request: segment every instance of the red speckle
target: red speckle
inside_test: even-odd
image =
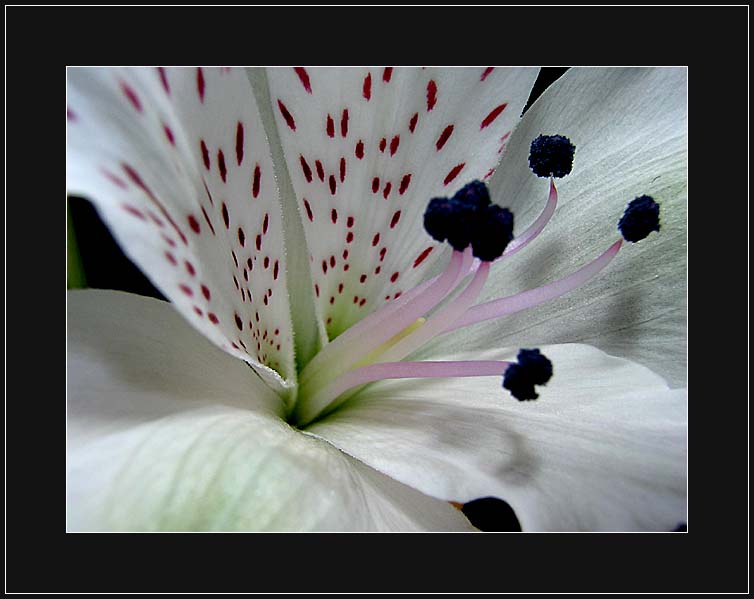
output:
[[[431,111],[434,107],[436,103],[437,99],[437,85],[433,80],[429,80],[427,87],[427,112]]]
[[[371,97],[371,85],[372,81],[371,77],[371,73],[368,73],[363,82],[362,91],[363,96],[368,102]]]
[[[101,168],[101,171],[106,178],[111,182],[122,189],[126,189],[127,187],[126,183],[121,179],[115,175],[103,168]]]
[[[330,305],[334,305],[335,299],[334,295],[333,297],[332,295],[329,300]]]
[[[441,150],[451,135],[454,129],[454,125],[450,124],[445,128],[436,142],[436,147],[437,151]]]
[[[343,260],[347,260],[349,254],[348,249],[344,249],[342,254],[343,258]]]
[[[306,70],[302,67],[294,67],[294,70],[298,76],[304,88],[307,93],[312,94],[312,90],[309,76]]]
[[[307,216],[311,223],[314,219],[313,214],[311,207],[309,203],[305,198],[303,201]]]
[[[208,149],[204,140],[200,140],[200,145],[202,156],[203,162],[207,170],[210,170],[210,158]]]
[[[227,207],[225,203],[223,201],[221,208],[221,213],[226,229],[229,229],[229,215]]]
[[[213,324],[217,325],[219,322],[219,320],[217,316],[213,313],[208,313],[208,318]]]
[[[315,160],[315,165],[318,177],[320,181],[324,182],[325,176],[323,167],[322,163],[318,160]]]
[[[413,134],[417,125],[418,119],[418,113],[415,113],[410,120],[409,125],[409,132]]]
[[[237,257],[234,251],[232,249],[231,254],[232,258],[234,262],[236,268],[238,268],[239,265]]]
[[[197,89],[200,100],[203,104],[204,101],[205,87],[205,81],[202,68],[198,66],[197,71]]]
[[[244,131],[243,124],[239,121],[237,125],[236,136],[236,150],[237,164],[240,166],[243,160],[244,150]]]
[[[253,262],[251,257],[250,257],[248,258],[247,259],[247,263],[246,263],[249,270],[252,271],[253,269]]]
[[[397,210],[393,215],[389,226],[390,226],[391,229],[395,228],[395,227],[399,221],[401,214],[401,210]]]
[[[377,266],[374,271],[374,274],[377,275],[379,274],[381,270],[381,266]]]
[[[334,122],[330,114],[328,113],[327,117],[326,126],[326,131],[327,135],[331,138],[334,138],[335,133],[334,132]]]
[[[203,311],[198,306],[194,306],[193,308],[195,313],[199,316],[203,316]]]
[[[433,250],[434,248],[431,246],[421,252],[415,260],[413,264],[413,268],[417,268],[429,255]]]
[[[346,161],[344,157],[341,157],[340,162],[340,168],[339,170],[340,180],[343,183],[346,175]]]
[[[194,277],[196,272],[192,263],[187,260],[184,261],[184,262],[186,270],[190,276]]]
[[[363,159],[364,155],[364,143],[360,139],[355,148],[355,155],[359,160]]]
[[[494,67],[487,67],[484,71],[481,76],[480,81],[484,81],[487,77],[494,69]]]
[[[372,191],[373,193],[377,193],[379,189],[380,184],[380,180],[379,177],[374,177],[372,183]]]
[[[366,302],[366,298],[362,298],[359,302],[359,306],[364,306]]]
[[[263,220],[262,231],[263,236],[267,233],[269,225],[269,214],[267,213],[266,212]]]
[[[206,211],[204,207],[202,205],[201,209],[204,217],[213,235],[215,235],[216,234],[214,228]]]
[[[335,256],[331,256],[329,260],[330,265],[333,269],[335,267],[336,261]]]
[[[390,279],[391,283],[395,283],[399,277],[399,272],[395,272],[391,275]]]
[[[217,155],[218,167],[221,178],[224,183],[226,182],[227,170],[224,157],[224,154],[220,148]]]
[[[354,217],[352,216],[347,217],[346,226],[349,228],[353,227],[354,223]]]
[[[360,283],[364,284],[365,283],[367,279],[367,275],[366,274],[362,274],[360,277]]]
[[[341,282],[338,286],[338,293],[340,294],[342,293],[344,288],[344,284],[342,283]]]
[[[483,129],[493,122],[507,106],[507,103],[503,103],[492,110],[484,119],[481,124],[480,130]]]
[[[130,86],[123,82],[121,82],[121,89],[129,101],[137,111],[141,113],[143,110],[141,103],[136,93]]]
[[[176,242],[167,236],[168,235],[162,234],[162,237],[163,239],[169,246],[174,248],[176,244],[174,243]]]
[[[496,169],[492,168],[484,175],[483,179],[487,179],[493,175]]]
[[[349,244],[353,242],[354,236],[353,232],[349,231],[346,236],[346,243]],[[346,257],[343,258],[346,259]]]
[[[238,314],[234,314],[234,317],[237,328],[241,331],[243,330],[243,322],[241,318]]]
[[[164,254],[167,259],[173,266],[177,266],[177,261],[176,259],[171,252],[167,251]]]
[[[391,80],[392,73],[393,71],[393,67],[386,67],[383,72],[383,76],[382,77],[383,81],[387,83]]]
[[[330,175],[329,180],[329,185],[330,191],[332,195],[335,195],[336,191],[336,180],[334,176],[335,175]]]
[[[353,303],[356,304],[358,303],[359,299],[359,297],[358,296],[354,296],[353,299]]]
[[[383,191],[383,195],[384,199],[387,199],[390,193],[392,188],[392,184],[388,181],[385,186]]]
[[[452,168],[444,179],[444,185],[448,185],[452,180],[454,180],[464,167],[466,163],[461,163]]]
[[[192,215],[188,215],[188,222],[190,227],[194,232],[196,235],[200,234],[200,225],[196,218]]]
[[[296,130],[296,126],[294,118],[280,99],[278,99],[278,106],[281,113],[289,128],[294,131]]]
[[[147,209],[147,213],[150,218],[158,227],[163,228],[164,226],[164,222],[156,215],[152,212],[148,210]]]
[[[320,296],[320,292],[319,287],[316,283],[314,286],[316,298]]]
[[[343,138],[347,138],[348,126],[349,114],[348,109],[344,109],[342,113],[341,121],[340,125],[341,127],[341,134]]]
[[[384,152],[386,148],[387,144],[387,142],[386,138],[382,138],[379,143],[379,150],[380,152]]]
[[[375,247],[378,245],[380,238],[380,233],[376,233],[373,238],[372,241],[372,246]]]
[[[175,141],[173,133],[171,129],[167,125],[163,124],[163,129],[167,139],[172,146],[175,146]]]
[[[205,285],[201,284],[201,290],[203,295],[208,302],[211,298],[211,294],[209,288]]]
[[[245,246],[245,234],[242,228],[240,226],[237,233],[239,242],[242,248]]]
[[[146,220],[144,213],[132,206],[127,204],[123,204],[122,206],[124,210],[125,210],[132,215],[142,220]]]
[[[260,191],[261,173],[259,163],[255,167],[254,171],[252,187],[252,194],[254,198],[258,197]]]
[[[332,209],[331,212],[331,219],[333,223],[333,224],[337,223],[338,218],[338,214],[336,209]]]
[[[322,263],[322,270],[324,274],[326,274],[328,268],[326,260],[323,260]]]
[[[277,259],[274,263],[273,268],[273,280],[277,280],[279,273],[279,262]]]
[[[170,93],[170,89],[165,69],[162,67],[157,67],[158,73],[163,87],[165,91],[169,96]]]
[[[401,180],[399,188],[399,195],[403,195],[407,189],[410,183],[412,174],[411,176],[410,172],[409,174],[404,175]]]
[[[231,342],[231,346],[235,349],[238,350],[239,348],[236,344],[235,342]]]
[[[186,295],[190,297],[194,296],[193,295],[193,290],[188,286],[184,284],[180,284],[179,287],[182,292]]]
[[[400,137],[397,135],[392,138],[392,139],[390,143],[390,155],[393,156],[396,152],[399,146],[400,141]]]
[[[262,238],[261,234],[257,234],[255,238],[255,246],[257,251],[261,251]]]
[[[384,259],[388,248],[382,247],[379,253],[380,259],[379,257],[381,263]]]
[[[300,162],[304,176],[305,176],[307,183],[311,183],[312,179],[312,173],[311,169],[303,156],[304,155],[300,155]]]

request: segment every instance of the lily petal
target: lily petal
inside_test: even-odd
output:
[[[641,195],[651,195],[660,205],[661,231],[636,244],[626,244],[607,270],[581,288],[544,305],[442,337],[420,353],[426,360],[450,351],[462,351],[550,343],[583,342],[649,366],[674,386],[686,385],[686,213],[687,209],[686,122],[686,75],[684,69],[577,69],[571,69],[547,90],[527,112],[514,133],[504,159],[490,184],[493,201],[512,207],[521,231],[538,216],[546,196],[547,180],[537,178],[528,168],[529,144],[539,135],[563,134],[576,145],[573,173],[558,181],[559,205],[552,219],[537,240],[520,253],[495,266],[479,303],[531,289],[570,274],[605,251],[618,238],[617,223],[628,202]]]
[[[245,365],[217,349],[184,322],[167,303],[118,292],[82,291],[69,293],[68,474],[68,529],[105,531],[200,530],[473,530],[462,514],[443,501],[430,498],[375,471],[320,440],[293,430],[281,420],[282,401]]]
[[[497,496],[509,502],[516,512],[524,530],[650,530],[669,531],[686,518],[686,391],[668,389],[661,378],[640,365],[611,356],[587,345],[570,344],[540,348],[552,361],[556,373],[535,402],[517,402],[501,386],[500,377],[381,382],[366,389],[309,430],[384,473],[433,496],[461,502],[485,496]],[[515,352],[474,353],[474,359],[515,359]],[[450,360],[470,359],[468,354],[445,357]]]
[[[500,152],[517,123],[537,74],[537,69],[475,68],[428,69],[412,68],[312,68],[268,69],[270,95],[311,254],[313,282],[320,314],[331,339],[375,309],[414,286],[427,275],[427,269],[445,252],[422,230],[422,217],[430,197],[450,195],[470,180],[490,177],[500,158]]]
[[[68,190],[91,199],[123,248],[191,324],[224,350],[250,363],[270,383],[285,388],[295,376],[292,335],[285,271],[286,265],[279,199],[269,149],[249,83],[243,70],[211,69],[105,69],[73,68],[69,70]]]

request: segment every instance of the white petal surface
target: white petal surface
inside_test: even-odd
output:
[[[68,77],[68,189],[93,201],[124,250],[197,329],[226,351],[253,364],[267,381],[280,384],[295,376],[292,335],[285,277],[286,266],[279,200],[270,153],[251,89],[243,70],[198,68],[158,69],[97,69],[71,68]]]
[[[117,292],[86,291],[69,293],[68,394],[68,526],[70,530],[121,531],[284,530],[472,530],[465,518],[445,502],[430,498],[375,471],[320,440],[293,430],[281,420],[282,402],[246,365],[222,352],[185,324],[168,303]]]
[[[304,68],[268,69],[270,95],[311,254],[313,282],[321,316],[331,338],[390,299],[406,291],[426,276],[426,269],[445,252],[424,231],[421,220],[430,197],[450,195],[470,180],[490,177],[510,133],[516,125],[537,74],[537,69],[475,68]]]
[[[643,194],[651,195],[660,205],[661,231],[636,244],[626,244],[611,265],[593,281],[563,297],[533,309],[478,325],[438,339],[420,354],[427,359],[451,351],[572,342],[590,343],[608,352],[640,362],[662,375],[673,386],[685,386],[686,376],[687,171],[686,160],[686,69],[578,69],[571,69],[542,95],[527,113],[513,135],[504,159],[490,183],[493,201],[510,206],[516,216],[517,234],[536,218],[545,200],[548,182],[533,175],[528,167],[529,144],[539,135],[563,134],[576,145],[573,173],[557,181],[559,200],[557,210],[543,233],[524,250],[492,268],[489,284],[479,302],[510,295],[565,277],[598,256],[618,238],[617,223],[629,201]]]
[[[501,386],[500,377],[382,382],[371,386],[309,430],[388,475],[438,498],[464,502],[484,496],[497,496],[511,503],[525,530],[618,531],[648,530],[669,531],[686,519],[686,392],[668,389],[661,379],[640,365],[607,355],[592,347],[574,344],[540,348],[554,364],[554,375],[547,387],[539,387],[540,398],[532,402],[517,402]],[[485,352],[474,359],[515,359],[516,352]],[[465,360],[473,356],[456,354],[442,359]]]

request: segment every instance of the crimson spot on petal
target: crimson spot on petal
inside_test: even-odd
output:
[[[335,175],[330,175],[329,180],[329,185],[330,191],[332,195],[335,195],[336,191],[336,180],[334,176]]]
[[[331,211],[331,219],[333,224],[336,224],[338,219],[338,215],[337,210],[333,208]]]
[[[344,109],[342,113],[341,122],[341,134],[343,138],[347,138],[348,126],[349,114],[348,109]]]
[[[252,191],[253,197],[256,198],[258,197],[260,191],[260,187],[261,171],[258,163],[255,167],[253,178]]]
[[[413,264],[413,268],[417,268],[428,256],[433,250],[433,246],[430,246],[421,252],[415,260]]]
[[[137,112],[141,113],[143,110],[141,103],[136,93],[130,86],[123,82],[120,82],[121,89],[129,101],[137,111]]]
[[[331,138],[335,137],[334,136],[334,122],[330,114],[328,112],[327,118],[326,125],[326,129],[327,135]]]
[[[437,85],[433,80],[429,80],[427,87],[427,110],[428,112],[432,110],[436,104],[437,100]]]
[[[454,180],[464,167],[466,163],[460,163],[453,168],[446,176],[443,182],[446,186],[452,181]]]
[[[387,199],[391,191],[392,187],[392,183],[388,181],[385,186],[383,191],[383,195],[384,199]]]
[[[244,131],[243,124],[239,121],[237,125],[236,136],[236,150],[237,162],[240,167],[243,160],[244,150]]]
[[[220,148],[217,155],[218,167],[221,178],[224,183],[226,182],[227,171],[223,152]]]
[[[340,180],[343,183],[346,175],[346,162],[344,157],[341,157],[340,162],[340,170],[339,168]]]
[[[304,155],[300,155],[300,162],[304,176],[305,176],[307,183],[311,183],[312,179],[312,173],[311,169],[303,156]]]
[[[298,76],[304,88],[307,93],[312,94],[312,90],[308,73],[303,67],[294,67],[294,70]]]
[[[208,318],[213,324],[217,325],[219,322],[219,320],[217,316],[213,313],[208,313]]]
[[[242,248],[245,246],[245,234],[242,228],[240,226],[237,233],[239,242]]]
[[[289,128],[294,131],[296,130],[296,126],[295,121],[293,117],[284,104],[279,98],[278,101],[278,106],[281,113]]]
[[[196,234],[200,234],[200,225],[196,218],[192,215],[188,215],[188,222],[190,227]]]
[[[200,100],[203,104],[204,101],[205,87],[205,81],[202,68],[198,66],[197,71],[197,89]]]
[[[356,146],[355,151],[355,155],[359,160],[363,159],[364,155],[364,143],[360,139]]]
[[[403,195],[407,189],[410,183],[412,174],[408,173],[402,177],[399,188],[399,195]]]
[[[262,229],[262,233],[264,236],[267,232],[269,225],[269,214],[265,213],[263,221]]]
[[[206,144],[204,140],[200,140],[200,145],[202,156],[203,162],[206,168],[209,172],[210,168],[210,158],[208,149]]]
[[[372,241],[372,246],[375,247],[378,245],[380,238],[380,233],[376,233],[373,238]]]
[[[399,221],[401,214],[401,210],[397,210],[393,215],[389,226],[390,226],[391,229],[395,228],[395,227]]]
[[[379,189],[380,184],[380,180],[379,177],[374,177],[372,181],[372,191],[373,193],[377,193]]]
[[[484,81],[488,76],[494,69],[494,67],[487,67],[484,71],[481,76],[480,81]]]
[[[309,203],[305,198],[303,201],[307,216],[311,223],[314,219],[311,207]]]
[[[390,145],[390,155],[393,156],[396,152],[399,146],[400,141],[400,137],[397,135],[392,138]]]
[[[165,91],[169,95],[170,93],[170,89],[165,70],[163,67],[157,67],[157,68],[162,85]]]
[[[393,70],[393,67],[385,67],[382,78],[385,83],[389,82],[391,79],[392,74]]]
[[[450,137],[453,132],[454,128],[453,123],[445,128],[436,142],[436,147],[437,151],[441,150],[442,148]]]
[[[237,328],[241,331],[243,330],[243,322],[241,318],[238,314],[234,314],[234,317]]]
[[[163,129],[167,139],[172,146],[175,146],[175,140],[172,131],[167,125],[163,124]]]
[[[395,283],[399,277],[399,272],[395,272],[391,275],[390,279],[391,283]]]
[[[493,122],[507,106],[507,103],[503,103],[492,110],[485,118],[481,123],[480,130],[483,129]]]
[[[318,177],[320,181],[324,182],[325,175],[324,170],[322,163],[318,160],[315,160],[315,165],[317,172]]]
[[[416,128],[418,120],[418,113],[415,113],[410,120],[409,125],[409,132],[413,134]]]
[[[368,73],[363,82],[362,90],[362,94],[365,99],[369,101],[371,97],[371,73]]]
[[[208,302],[211,298],[211,294],[209,288],[205,285],[201,285],[201,290],[203,295]]]
[[[184,284],[180,284],[179,287],[184,294],[190,297],[194,296],[193,295],[193,290],[188,286]]]

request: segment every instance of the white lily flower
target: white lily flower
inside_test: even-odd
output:
[[[172,304],[121,292],[88,290],[68,293],[68,525],[70,530],[475,530],[453,503],[494,495],[509,501],[525,530],[671,530],[686,519],[686,404],[685,379],[685,72],[680,69],[570,69],[518,121],[538,71],[533,69],[482,68],[244,69],[75,69],[68,70],[68,191],[91,199],[123,248]],[[450,249],[424,231],[429,199],[452,196],[477,179],[489,183],[494,233]],[[565,135],[577,146],[573,172],[557,184],[534,175],[527,162],[532,141],[540,135]],[[661,232],[622,251],[616,225],[629,201],[648,194],[661,205]],[[512,216],[498,206],[509,207],[517,219],[513,241],[501,245],[498,231],[510,231]],[[533,364],[536,372],[520,386],[514,378]],[[495,256],[486,256],[481,245],[494,244]],[[465,226],[465,216],[447,226]]]

